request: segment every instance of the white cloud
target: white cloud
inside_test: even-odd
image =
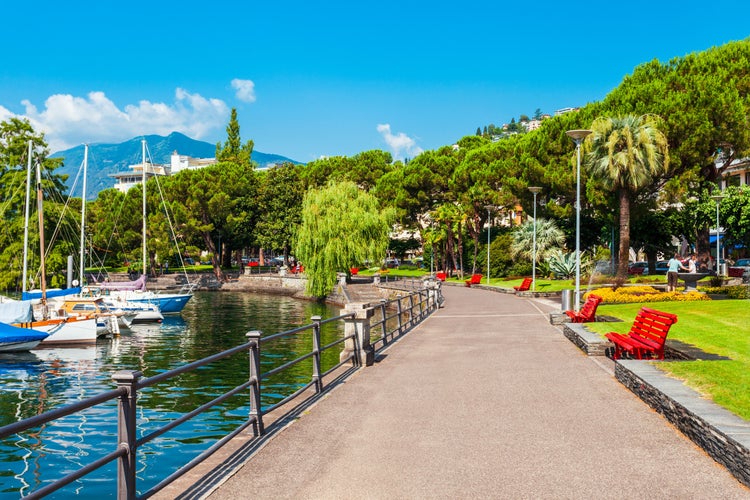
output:
[[[255,83],[251,80],[244,80],[235,78],[231,82],[232,88],[236,90],[236,97],[241,101],[249,103],[252,103],[256,101],[255,88]]]
[[[208,98],[177,88],[175,92],[175,101],[170,104],[143,100],[135,104],[127,104],[122,110],[101,91],[90,92],[86,97],[78,97],[67,94],[58,94],[47,97],[42,112],[28,100],[21,102],[25,107],[25,117],[29,119],[35,129],[44,132],[51,151],[59,151],[82,143],[101,142],[119,142],[136,136],[151,134],[166,135],[176,130],[196,139],[201,139],[224,126],[229,114],[229,108],[222,100]],[[0,106],[0,118],[8,110]]]
[[[416,145],[416,141],[402,132],[395,135],[391,132],[390,124],[377,124],[377,130],[391,149],[395,159],[403,159],[406,157],[414,157],[423,152],[422,148]]]

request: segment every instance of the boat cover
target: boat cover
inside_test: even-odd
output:
[[[122,282],[107,282],[97,283],[97,287],[98,286],[103,290],[128,291],[146,291],[146,275],[141,275],[138,279],[134,281]]]
[[[0,322],[5,323],[21,323],[33,321],[32,301],[28,300],[18,301],[0,303]]]
[[[34,341],[41,341],[50,335],[48,333],[31,329],[17,327],[3,323],[0,323],[0,344],[7,343],[27,342]]]
[[[80,294],[82,288],[78,287],[74,287],[65,289],[46,290],[46,298],[51,298],[65,296],[75,294]],[[41,291],[33,291],[31,292],[24,292],[22,295],[23,300],[39,299],[43,296]]]

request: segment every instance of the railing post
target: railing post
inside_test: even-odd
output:
[[[323,390],[323,384],[321,374],[321,365],[320,344],[321,330],[320,332],[322,316],[316,315],[311,317],[311,321],[313,322],[313,372],[312,377],[315,387],[316,393],[321,393]]]
[[[401,302],[402,297],[399,295],[396,300],[397,308],[398,332],[400,337],[403,333],[402,307]]]
[[[424,318],[424,301],[421,290],[417,291],[419,297],[418,301],[419,307],[419,314],[420,322],[425,319]]]
[[[411,316],[411,323],[413,327],[415,323],[414,319],[415,316],[414,311],[414,292],[413,292],[409,294],[409,313]],[[416,323],[419,323],[418,320]]]
[[[388,332],[386,322],[387,314],[386,307],[387,299],[381,299],[380,308],[382,321],[381,324],[381,333],[383,340],[383,345],[387,345],[388,336]]]
[[[111,377],[117,386],[125,389],[126,393],[120,396],[118,404],[118,446],[126,449],[127,453],[118,460],[117,494],[118,500],[131,500],[136,498],[136,447],[137,383],[142,375],[140,371],[118,371]]]
[[[370,319],[374,314],[374,308],[366,308],[366,304],[358,303],[350,303],[340,312],[351,316],[344,319],[345,325],[344,334],[346,338],[343,351],[340,356],[340,360],[343,361],[352,357],[353,366],[371,366],[374,362],[374,351],[370,342]]]
[[[251,382],[250,407],[249,419],[254,419],[253,430],[255,436],[264,435],[263,414],[261,406],[261,385],[260,362],[260,339],[263,331],[256,330],[246,332],[246,336],[250,344],[249,349],[249,382]]]

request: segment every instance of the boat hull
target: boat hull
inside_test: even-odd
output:
[[[146,297],[128,297],[129,301],[145,303],[156,304],[162,314],[173,314],[180,313],[184,308],[192,296],[192,294],[154,294]]]
[[[72,318],[65,321],[59,320],[52,320],[29,323],[25,323],[20,326],[47,333],[50,335],[42,341],[41,345],[79,344],[82,343],[95,343],[98,336],[96,319],[83,319],[77,320]]]

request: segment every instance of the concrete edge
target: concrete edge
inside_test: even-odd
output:
[[[589,356],[605,356],[607,349],[615,347],[611,342],[588,330],[583,323],[565,323],[562,325],[564,336],[585,353]]]
[[[705,398],[679,381],[668,376],[659,370],[651,361],[619,360],[615,362],[615,378],[629,389],[653,409],[662,415],[717,462],[725,467],[744,485],[750,487],[750,423]]]

